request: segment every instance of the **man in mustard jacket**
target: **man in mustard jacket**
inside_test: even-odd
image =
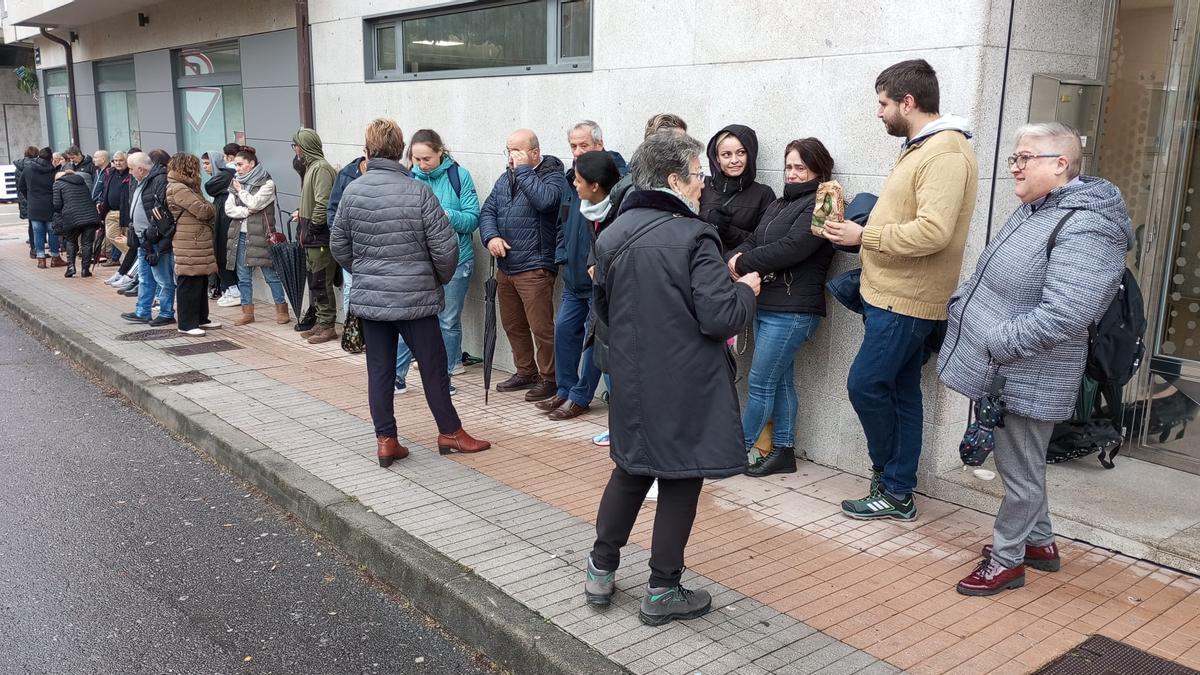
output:
[[[900,62],[884,70],[875,81],[879,104],[878,115],[890,135],[905,138],[901,153],[865,226],[854,222],[826,223],[826,236],[837,245],[861,246],[861,295],[864,303],[865,337],[848,377],[849,398],[863,425],[872,466],[871,492],[864,498],[843,501],[843,512],[851,518],[913,520],[918,516],[913,498],[922,443],[923,412],[920,371],[926,358],[926,339],[947,319],[947,303],[958,282],[969,225],[976,200],[978,169],[965,119],[939,113],[939,88],[935,70],[921,59]]]

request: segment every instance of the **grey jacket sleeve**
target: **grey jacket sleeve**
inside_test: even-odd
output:
[[[1124,269],[1128,237],[1115,224],[1096,218],[1078,218],[1060,233],[1048,261],[1045,283],[1040,304],[1031,311],[1017,316],[995,327],[985,339],[991,358],[1000,365],[1008,365],[1020,359],[1043,353],[1083,332],[1103,315],[1114,297]]]
[[[337,220],[331,225],[330,236],[330,250],[336,262],[347,272],[352,272],[352,243],[349,228],[350,224],[348,216],[349,208],[340,208],[337,212]],[[343,207],[346,202],[342,202]]]
[[[426,188],[422,192],[423,197],[422,208],[422,219],[425,230],[425,235],[436,277],[440,284],[444,285],[450,281],[458,264],[458,237],[450,225],[444,210],[430,189]]]

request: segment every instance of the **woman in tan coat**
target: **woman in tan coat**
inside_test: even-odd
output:
[[[200,195],[200,161],[192,154],[176,153],[168,165],[167,205],[176,223],[176,230],[173,243],[177,278],[177,308],[178,332],[197,337],[206,335],[205,329],[219,328],[219,324],[208,319],[207,277],[217,271],[213,242],[215,208]]]

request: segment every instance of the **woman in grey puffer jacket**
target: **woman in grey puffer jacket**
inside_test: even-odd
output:
[[[458,263],[458,241],[432,189],[413,178],[399,162],[404,150],[403,133],[393,120],[380,118],[370,122],[366,131],[367,171],[344,190],[330,234],[330,249],[337,262],[352,275],[349,312],[360,318],[367,347],[368,397],[377,439],[377,456],[382,467],[407,456],[409,450],[398,444],[393,395],[398,337],[402,337],[422,366],[423,389],[439,430],[438,445],[440,453],[482,451],[491,443],[474,439],[464,431],[451,399],[447,359],[437,316],[444,306],[443,285],[449,281]]]

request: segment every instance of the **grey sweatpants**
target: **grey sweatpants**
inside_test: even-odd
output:
[[[1054,423],[1010,414],[1005,417],[1004,427],[995,429],[994,459],[1006,491],[994,524],[992,559],[1009,568],[1024,562],[1024,545],[1045,546],[1054,541],[1049,515],[1046,485],[1046,454]]]

